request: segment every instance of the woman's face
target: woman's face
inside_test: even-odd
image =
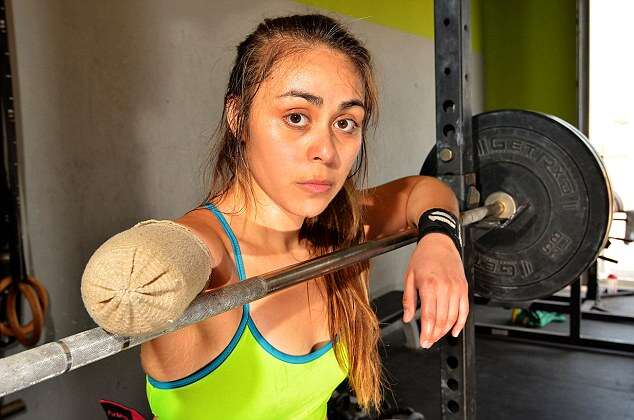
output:
[[[323,47],[288,57],[277,63],[271,74],[261,85],[253,101],[248,125],[249,136],[246,142],[246,157],[251,171],[257,202],[268,207],[273,206],[289,215],[303,218],[316,216],[323,211],[341,188],[350,172],[362,144],[362,125],[364,117],[364,93],[362,81],[351,61],[342,54]]]

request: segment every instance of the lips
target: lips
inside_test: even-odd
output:
[[[298,183],[299,186],[306,190],[310,192],[317,193],[321,193],[326,192],[332,188],[333,183],[325,180],[320,180],[314,179],[316,180],[309,180]]]

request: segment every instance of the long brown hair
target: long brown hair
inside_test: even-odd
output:
[[[348,247],[364,240],[363,222],[359,184],[365,181],[366,173],[365,140],[368,128],[376,125],[378,99],[370,55],[366,48],[336,20],[322,15],[295,15],[264,20],[237,48],[237,57],[231,73],[224,101],[224,111],[217,132],[218,140],[215,144],[209,163],[210,172],[209,189],[205,202],[217,202],[235,185],[245,194],[251,189],[250,176],[244,148],[251,105],[260,85],[270,74],[275,64],[285,57],[306,51],[317,46],[324,46],[344,54],[354,64],[363,83],[365,92],[364,103],[366,111],[362,126],[363,140],[356,164],[344,185],[322,213],[305,221],[298,235],[309,244],[311,254],[316,256]],[[369,264],[364,262],[327,275],[319,283],[327,298],[327,311],[330,338],[342,343],[345,347],[335,346],[335,355],[341,367],[348,370],[349,381],[361,406],[367,409],[378,409],[381,401],[381,369],[377,346],[379,337],[378,321],[369,304],[368,281]],[[226,112],[228,107],[234,107],[231,113]],[[228,121],[228,115],[233,115],[233,121]]]

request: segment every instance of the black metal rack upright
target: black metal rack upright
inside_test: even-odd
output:
[[[0,199],[2,203],[0,207],[0,225],[4,231],[0,245],[0,276],[10,275],[18,281],[23,281],[26,274],[21,238],[20,223],[20,195],[18,178],[19,174],[13,87],[14,75],[12,71],[9,32],[9,22],[7,16],[7,6],[5,0],[0,0],[0,125],[0,178]],[[25,409],[25,403],[20,399],[14,400],[5,405],[0,397],[0,417],[6,416],[20,412]],[[0,321],[6,321],[6,291],[0,294]],[[0,336],[0,357],[4,356],[3,348],[8,346],[15,342],[15,338]],[[18,298],[17,307],[18,319],[21,312],[21,303]]]
[[[461,211],[477,206],[479,201],[479,195],[475,188],[476,180],[474,164],[474,148],[471,132],[471,101],[469,75],[470,61],[470,0],[434,0],[435,46],[436,125],[437,175],[451,187],[459,200]],[[461,335],[456,339],[449,336],[440,341],[441,413],[442,419],[447,420],[451,419],[474,420],[476,414],[475,391],[475,340],[473,318],[471,314]],[[470,241],[467,230],[463,255],[465,267],[472,267],[468,245]],[[473,276],[472,272],[466,273],[472,291]]]
[[[22,241],[20,221],[21,208],[20,195],[18,153],[16,133],[14,99],[12,86],[14,77],[11,65],[11,57],[6,9],[6,2],[2,0],[0,4],[0,52],[1,56],[0,61],[0,111],[2,127],[1,135],[6,154],[6,178],[2,180],[3,184],[3,190],[6,190],[9,232],[8,239],[11,258],[10,264],[12,276],[20,281],[25,280],[26,270],[22,246]]]

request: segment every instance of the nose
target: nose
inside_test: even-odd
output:
[[[313,161],[320,161],[326,164],[331,165],[336,162],[338,154],[336,147],[336,139],[334,133],[329,129],[324,128],[314,133],[314,136],[310,143],[307,151],[308,153],[308,158]]]

